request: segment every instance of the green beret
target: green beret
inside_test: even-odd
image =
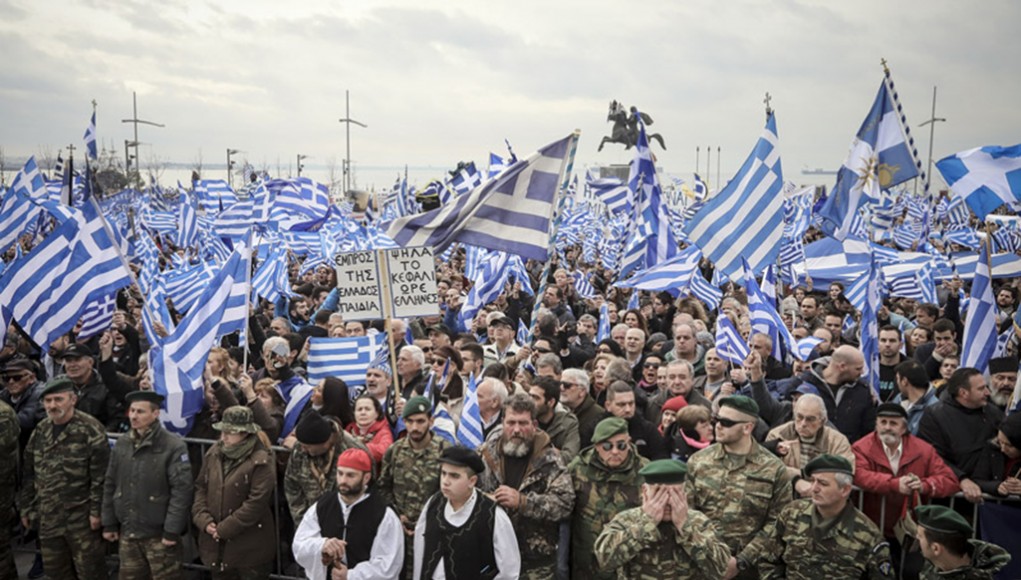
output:
[[[804,468],[805,475],[809,477],[814,473],[832,472],[837,473],[843,473],[853,476],[853,466],[847,459],[841,456],[826,454],[822,454],[809,461]]]
[[[406,419],[412,415],[422,413],[430,414],[432,410],[431,402],[425,396],[415,396],[408,400],[405,404],[402,415],[402,418]]]
[[[718,400],[721,407],[725,406],[730,407],[744,414],[756,417],[759,417],[759,408],[756,402],[752,399],[746,396],[740,395],[732,395]]]
[[[653,484],[678,484],[683,483],[688,469],[686,464],[678,460],[670,459],[661,459],[649,463],[640,470],[639,474],[643,476],[646,483]]]
[[[162,405],[164,398],[162,395],[150,390],[139,390],[130,392],[125,396],[125,400],[128,405],[135,402],[148,402],[158,406]]]
[[[963,516],[952,509],[939,505],[923,505],[915,508],[915,513],[918,520],[918,524],[927,529],[939,532],[964,536],[970,538],[974,532],[973,528]]]
[[[624,419],[617,417],[609,417],[600,421],[595,428],[591,441],[593,444],[602,442],[616,435],[628,432],[628,424]]]
[[[74,391],[74,383],[65,375],[60,375],[47,383],[41,392],[40,399],[52,394],[56,394],[66,392]]]

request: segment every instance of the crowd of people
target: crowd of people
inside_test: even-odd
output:
[[[937,305],[887,298],[879,312],[879,385],[866,385],[855,312],[837,283],[819,291],[808,284],[785,291],[776,308],[796,339],[819,338],[807,359],[774,356],[771,336],[754,332],[743,288],[728,284],[719,307],[665,293],[631,295],[594,271],[595,298],[580,298],[569,271],[572,252],[544,281],[542,264],[529,263],[530,280],[516,281],[465,326],[459,316],[468,291],[462,251],[436,266],[440,309],[434,316],[392,322],[345,320],[336,310],[336,275],[329,267],[291,272],[294,297],[253,305],[246,345],[229,335],[209,353],[203,378],[205,405],[182,438],[162,423],[164,392],[149,373],[140,294],[123,289],[110,330],[84,341],[73,332],[42,351],[12,325],[0,352],[3,389],[0,393],[0,578],[17,578],[12,545],[38,549],[29,577],[105,579],[115,565],[121,578],[182,578],[193,563],[217,578],[267,578],[273,571],[316,579],[436,578],[990,578],[1012,560],[1007,550],[975,537],[976,505],[1021,495],[1021,415],[1017,408],[1018,339],[1012,338],[984,370],[960,366],[963,333],[958,280],[943,285]],[[318,381],[305,407],[286,412],[305,382],[310,337],[356,337],[385,331],[396,356],[365,369],[364,385],[329,377]],[[741,365],[728,362],[715,347],[716,322],[726,316],[741,333],[751,352]],[[475,449],[449,440],[436,427],[441,415],[459,429],[476,401],[484,442]],[[1019,291],[1009,280],[996,291],[998,323],[1010,329]],[[529,343],[516,340],[520,321],[533,332]]]

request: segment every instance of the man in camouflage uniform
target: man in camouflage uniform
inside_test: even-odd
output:
[[[801,499],[789,504],[781,511],[772,536],[763,551],[759,569],[762,579],[795,579],[840,578],[881,579],[893,577],[888,544],[875,524],[849,502],[853,479],[853,466],[846,458],[836,455],[824,454],[813,459],[804,468],[805,477],[811,481],[811,498]]]
[[[292,518],[296,525],[301,522],[306,510],[314,504],[323,494],[336,491],[336,461],[341,453],[350,448],[366,449],[364,445],[342,429],[331,419],[322,417],[318,412],[308,412],[294,429],[298,443],[291,451],[283,483],[285,495]]]
[[[414,569],[413,536],[416,523],[427,500],[439,490],[440,465],[439,460],[442,451],[449,446],[448,442],[432,433],[431,402],[426,397],[416,396],[407,401],[402,412],[407,435],[393,444],[385,453],[375,491],[386,504],[393,507],[399,517],[405,533],[405,554],[402,577],[412,579]]]
[[[685,464],[673,459],[652,461],[638,472],[646,480],[642,487],[641,507],[626,509],[609,522],[595,541],[595,555],[600,569],[617,572],[619,578],[631,580],[651,580],[705,578],[721,578],[730,560],[730,550],[720,537],[713,524],[705,515],[689,506],[688,499],[683,483],[688,468]]]
[[[20,431],[20,427],[17,415],[12,407],[0,400],[0,578],[16,578],[17,574],[11,544],[11,531],[15,523],[14,500],[16,481],[16,476],[18,469],[18,446]]]
[[[926,562],[920,578],[924,580],[991,580],[1011,561],[1011,554],[1003,548],[991,543],[973,539],[974,529],[964,517],[948,507],[936,505],[925,505],[914,508],[918,524],[917,535],[920,550]]]
[[[596,539],[607,523],[617,514],[638,504],[641,499],[641,486],[643,478],[638,471],[649,462],[639,455],[630,440],[627,421],[617,417],[610,417],[599,422],[594,430],[593,445],[585,449],[567,466],[575,493],[575,500],[571,523],[571,575],[574,580],[596,580],[616,578],[616,570],[598,570],[593,552]]]
[[[782,462],[753,439],[752,435],[758,416],[758,405],[748,397],[736,395],[721,399],[715,426],[716,443],[694,454],[689,460],[686,487],[691,507],[704,513],[719,529],[732,554],[725,577],[756,578],[755,567],[761,554],[763,545],[772,535],[777,516],[792,499],[791,478]]]
[[[164,429],[159,420],[162,396],[152,391],[135,391],[125,396],[131,430],[116,442],[105,478],[102,515],[104,539],[111,542],[119,541],[120,579],[182,579],[183,552],[180,537],[188,525],[193,492],[191,469],[186,445],[180,437]]]
[[[503,407],[502,434],[498,437],[492,437],[479,450],[487,468],[480,478],[478,486],[508,512],[516,533],[521,557],[521,578],[540,580],[547,580],[555,577],[557,565],[557,547],[559,536],[559,522],[569,517],[574,501],[574,492],[571,481],[559,452],[551,445],[548,435],[536,428],[535,403],[528,395],[521,393],[508,398]]]
[[[110,450],[103,426],[93,417],[74,408],[78,398],[74,392],[74,383],[65,377],[57,377],[43,389],[41,396],[47,416],[34,430],[24,453],[24,480],[18,502],[24,526],[38,529],[45,572],[52,578],[103,578],[106,574],[104,557],[105,551],[100,534],[103,481],[109,459]]]

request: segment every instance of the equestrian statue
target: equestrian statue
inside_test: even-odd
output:
[[[601,151],[606,143],[620,143],[625,145],[625,151],[636,145],[639,132],[639,114],[643,124],[647,126],[654,124],[652,118],[645,113],[639,113],[636,107],[630,106],[630,115],[622,103],[615,100],[610,102],[607,121],[614,123],[610,136],[604,136],[597,151]],[[666,149],[662,136],[657,133],[647,135],[649,139],[657,141],[662,149]]]

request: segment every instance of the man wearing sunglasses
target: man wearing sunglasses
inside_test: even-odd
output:
[[[684,486],[684,481],[688,468],[684,463],[671,459],[652,461],[638,472],[645,480],[641,488],[641,507],[631,508],[620,513],[607,524],[595,542],[595,553],[600,572],[617,572],[621,578],[653,578],[657,579],[720,578],[727,569],[730,552],[713,522],[706,515],[694,508]]]
[[[640,490],[643,479],[638,471],[649,462],[638,454],[631,443],[627,422],[617,417],[610,417],[598,422],[593,437],[593,444],[572,461],[568,468],[575,491],[575,499],[571,520],[572,577],[599,580],[616,578],[615,570],[600,570],[596,564],[594,553],[595,541],[607,523],[617,514],[641,502]]]
[[[735,395],[719,399],[719,409],[714,419],[716,443],[694,454],[688,462],[687,495],[691,508],[704,512],[715,525],[732,553],[725,578],[757,578],[756,565],[762,553],[763,546],[773,532],[778,514],[792,500],[791,477],[783,463],[752,437],[759,411],[755,401],[745,396]]]
[[[2,381],[0,393],[0,400],[11,406],[17,415],[21,433],[18,446],[23,450],[32,431],[41,418],[43,412],[41,406],[40,395],[43,385],[37,378],[34,362],[25,358],[17,358],[9,361],[4,365],[1,377]]]

